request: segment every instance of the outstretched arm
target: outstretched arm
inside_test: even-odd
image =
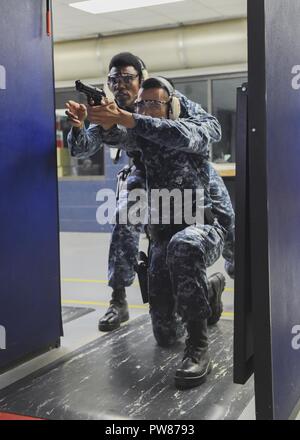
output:
[[[101,149],[102,149],[105,144],[111,147],[115,147],[119,149],[126,149],[127,141],[127,133],[125,129],[119,129],[118,127],[114,127],[106,132],[100,125],[92,125],[87,129],[84,127],[80,129],[72,128],[68,136],[68,144],[71,156],[79,158],[86,158],[91,156]]]
[[[154,118],[147,116],[134,114],[135,126],[132,131],[135,134],[154,143],[158,143],[167,147],[174,148],[187,153],[197,154],[206,159],[208,156],[208,148],[210,143],[219,141],[221,137],[221,130],[215,128],[216,120],[204,111],[196,117],[191,117],[184,119],[175,120]]]
[[[97,114],[97,123],[111,125],[118,124],[128,129],[127,134],[135,138],[139,137],[148,141],[162,145],[167,148],[174,148],[187,153],[197,154],[206,159],[208,155],[208,145],[221,139],[221,130],[215,118],[204,111],[200,106],[194,109],[196,116],[192,116],[176,120],[164,119],[130,113],[118,108],[114,103],[108,105],[102,106],[94,110]]]
[[[86,158],[92,156],[104,146],[130,151],[136,151],[138,148],[135,137],[127,132],[126,128],[117,126],[105,131],[100,125],[93,125],[86,129],[85,127],[80,130],[72,128],[68,136],[68,144],[71,155],[78,158]]]
[[[115,106],[115,104],[107,102],[104,106],[99,106],[95,107],[89,106],[88,107],[70,100],[66,105],[67,109],[66,113],[71,124],[72,128],[68,136],[68,144],[71,155],[78,158],[86,158],[92,156],[105,145],[129,151],[135,150],[137,148],[135,140],[132,136],[129,135],[124,127],[117,127],[113,121],[111,122],[103,121],[103,123],[97,120],[97,115],[101,107],[106,107]],[[85,127],[84,122],[87,118],[91,121],[92,125],[87,129]]]

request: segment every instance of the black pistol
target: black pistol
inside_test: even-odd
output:
[[[83,84],[80,80],[75,81],[76,86],[76,90],[86,95],[87,99],[89,105],[94,106],[98,106],[102,104],[102,100],[106,97],[106,95],[103,89],[101,89],[88,85]]]

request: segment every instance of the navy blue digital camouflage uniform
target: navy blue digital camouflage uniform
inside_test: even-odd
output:
[[[143,225],[139,224],[133,225],[129,223],[125,225],[116,223],[113,227],[112,232],[109,251],[108,270],[108,285],[114,289],[121,289],[132,285],[136,275],[135,270],[138,255],[140,234],[143,232]],[[213,118],[207,119],[207,114],[200,105],[188,99],[180,93],[176,92],[181,104],[181,113],[180,118],[187,118],[192,117],[198,119],[199,127],[200,131],[203,123],[207,125],[213,134],[213,136],[217,136],[220,129],[217,121]],[[135,151],[131,151],[128,155],[132,158],[133,165],[126,181],[128,191],[138,188],[146,188],[146,174],[144,166],[140,158],[140,154]],[[71,154],[80,158],[86,158],[96,153],[102,146],[104,140],[107,140],[107,132],[101,136],[101,132],[97,133],[97,138],[95,143],[90,143],[84,153],[81,148],[76,148],[75,142],[80,140],[69,136],[69,141]],[[119,211],[123,208],[124,203],[128,203],[126,193],[122,192],[120,199],[117,202],[117,207],[116,218],[118,218]],[[226,260],[226,264],[232,266],[229,262],[233,259],[231,255],[223,254]],[[229,240],[231,248],[233,247],[233,241]],[[129,201],[128,210],[132,206]],[[205,154],[205,148],[202,153]],[[224,185],[222,180],[221,185]]]
[[[199,108],[197,117],[188,117],[174,121],[133,114],[137,127],[127,130],[119,125],[108,131],[104,131],[100,126],[95,126],[88,130],[82,130],[76,137],[70,133],[69,141],[72,155],[83,157],[97,151],[102,143],[131,152],[139,152],[146,169],[147,190],[166,188],[172,190],[176,188],[182,191],[186,189],[204,189],[204,205],[206,210],[210,209],[214,216],[214,221],[210,224],[180,225],[165,225],[161,227],[163,233],[158,235],[151,233],[151,240],[149,272],[149,302],[154,334],[158,342],[163,345],[173,343],[182,332],[176,318],[177,311],[184,322],[202,320],[208,318],[211,312],[208,297],[208,290],[206,268],[212,265],[223,254],[230,262],[234,259],[232,238],[234,229],[234,215],[230,199],[224,183],[208,161],[208,147],[210,143],[219,141],[221,136],[220,127],[216,119]]]

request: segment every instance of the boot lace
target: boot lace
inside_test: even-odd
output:
[[[187,359],[191,359],[192,361],[196,363],[198,362],[202,352],[202,350],[198,347],[189,342],[186,345],[184,352],[183,360]]]

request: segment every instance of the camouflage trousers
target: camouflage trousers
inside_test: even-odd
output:
[[[129,210],[134,203],[127,202],[128,192],[136,188],[145,189],[146,185],[144,171],[133,166],[130,173],[126,179],[125,190],[121,186],[117,203],[117,209],[115,215],[116,219],[116,223],[113,228],[112,232],[109,252],[108,271],[108,285],[114,289],[121,289],[132,285],[136,275],[135,268],[138,256],[140,235],[144,229],[144,225],[140,223],[136,225],[128,224],[118,224],[119,213],[124,209]],[[147,205],[143,208],[147,211]]]
[[[116,224],[113,229],[112,234],[109,252],[108,273],[108,285],[114,289],[119,289],[131,286],[136,276],[135,267],[137,261],[140,235],[142,231],[141,227],[137,227],[132,225],[120,225]]]
[[[173,344],[176,340],[184,334],[184,324],[190,321],[195,321],[209,318],[211,314],[208,296],[208,281],[206,271],[207,267],[213,265],[221,256],[224,244],[224,235],[221,227],[214,225],[196,225],[187,227],[179,232],[175,233],[170,240],[151,241],[149,269],[149,300],[153,331],[155,337],[159,345],[165,346]]]

